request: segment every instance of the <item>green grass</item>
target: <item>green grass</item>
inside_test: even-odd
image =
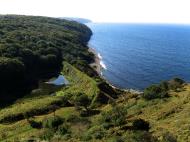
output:
[[[64,88],[60,91],[57,92],[57,95],[60,96],[66,94],[75,94],[79,92],[84,93],[90,97],[91,98],[96,97],[96,96],[99,92],[99,88],[97,86],[97,82],[92,78],[91,78],[84,73],[80,71],[73,66],[66,62],[64,62],[64,67],[62,73],[68,80],[70,84],[68,87]]]
[[[31,139],[29,138],[34,137],[36,138],[40,136],[43,132],[45,130],[41,129],[38,129],[32,128],[26,120],[22,120],[15,123],[6,125],[4,124],[0,124],[0,141],[11,141],[25,139]],[[56,115],[62,117],[62,118],[66,118],[71,114],[78,114],[74,107],[63,107],[55,112]],[[36,115],[33,119],[36,121],[41,121],[45,118],[52,116],[53,116],[53,113],[43,115],[37,116]]]
[[[44,91],[40,91],[36,93],[32,94],[30,94],[21,99],[17,100],[14,104],[10,106],[0,110],[0,120],[2,120],[7,117],[16,116],[34,111],[38,113],[38,109],[39,111],[47,109],[47,108],[53,104],[62,100],[63,95],[68,93],[73,94],[78,93],[76,92],[81,92],[86,94],[91,98],[95,97],[99,92],[99,90],[97,86],[96,81],[83,73],[71,65],[65,62],[64,67],[62,73],[68,79],[70,83],[70,85],[64,88],[64,87],[59,91],[58,91],[56,96],[50,96],[48,92]],[[36,137],[40,136],[43,132],[43,130],[35,129],[31,128],[31,127],[25,119],[17,121],[13,122],[0,124],[0,141],[13,141],[20,140],[23,138],[29,138],[32,136],[36,136]],[[55,113],[59,116],[65,118],[72,114],[79,115],[79,114],[75,109],[74,107],[63,107],[55,111]],[[51,113],[47,114],[44,113],[43,115],[41,114],[33,116],[35,120],[40,121],[44,118],[54,114]],[[74,126],[73,129],[77,129]]]
[[[121,97],[117,100],[118,104],[128,108],[128,115],[127,113],[128,124],[126,125],[131,125],[131,122],[136,119],[139,118],[145,119],[146,121],[150,122],[151,127],[150,132],[152,132],[154,136],[158,136],[161,140],[164,134],[168,132],[176,137],[179,142],[185,142],[189,141],[190,135],[190,115],[189,111],[190,105],[190,85],[186,85],[184,90],[180,92],[169,92],[170,97],[165,99],[157,99],[149,101],[145,100],[140,97],[128,97],[126,100],[125,97]],[[6,135],[6,139],[0,138],[0,140],[8,140],[11,141],[15,139],[19,139],[24,138],[28,139],[32,136],[38,137],[43,133],[43,129],[34,129],[30,127],[26,120],[22,120],[13,124],[5,125],[0,124],[0,136]],[[82,135],[88,130],[87,125],[85,127],[81,122],[76,124],[71,124],[71,128],[73,136],[73,141],[78,141],[78,138]],[[55,113],[59,116],[63,118],[67,118],[73,114],[79,116],[79,112],[73,107],[65,107],[58,109]],[[130,136],[135,135],[129,131],[122,131],[117,128],[111,128],[108,132],[113,132],[117,131],[124,135],[127,134]],[[100,114],[96,115],[88,118],[93,125],[98,125],[97,121],[99,120]],[[47,114],[33,117],[35,121],[40,121],[49,116],[53,115],[53,113]],[[107,111],[112,107],[109,105],[105,105],[98,108],[102,111]],[[100,140],[95,141],[108,141],[107,137]],[[112,139],[111,135],[109,139]],[[125,95],[130,95],[129,93]]]
[[[36,97],[32,98],[24,99],[15,103],[9,107],[6,108],[1,110],[0,113],[0,120],[3,120],[7,118],[12,117],[12,116],[17,117],[21,115],[25,115],[27,113],[31,113],[31,111],[34,115],[40,113],[38,114],[48,111],[48,107],[49,107],[54,104],[55,104],[60,101],[61,101],[61,97],[57,96],[45,96],[41,97]],[[14,118],[13,121],[14,123]],[[49,111],[51,111],[50,109]],[[17,120],[16,118],[15,120]]]
[[[127,122],[126,126],[131,126],[132,122],[136,119],[141,118],[149,122],[151,127],[150,132],[161,140],[164,135],[169,132],[172,135],[177,138],[178,142],[186,142],[190,141],[190,84],[188,84],[178,92],[170,91],[169,94],[170,97],[161,99],[147,100],[143,99],[142,96],[132,94],[128,93],[121,95],[116,101],[118,105],[122,106],[127,108]],[[57,92],[57,96],[51,96],[42,94],[33,96],[31,95],[19,100],[11,106],[7,108],[0,110],[0,119],[3,119],[5,117],[35,110],[41,110],[45,109],[53,103],[60,101],[63,96],[68,93],[73,94],[80,92],[87,94],[89,97],[94,98],[99,92],[96,81],[74,67],[68,63],[64,63],[64,67],[62,73],[70,81],[70,85],[64,88]],[[31,127],[27,121],[24,119],[14,123],[0,124],[0,141],[12,141],[28,139],[32,137],[40,137],[45,130],[43,129],[35,129]],[[88,123],[77,122],[79,123],[68,123],[72,132],[72,139],[69,141],[79,141],[80,137],[85,135],[84,134],[88,131],[89,127]],[[102,140],[91,140],[96,141],[105,142],[115,138],[115,133],[118,133],[127,139],[128,138],[138,135],[132,131],[122,130],[118,127],[114,127],[107,130],[106,135]],[[80,117],[80,112],[74,107],[61,107],[55,111],[55,114],[60,117],[67,119],[71,115],[75,115],[76,117]],[[94,115],[84,118],[89,120],[91,122],[90,126],[99,126],[99,121],[101,114]],[[36,121],[41,121],[45,118],[49,117],[53,115],[52,111],[51,113],[36,115],[32,118]],[[111,105],[102,105],[95,109],[98,109],[102,112],[107,111],[111,109]]]
[[[4,109],[0,110],[0,120],[10,116],[16,116],[21,114],[25,114],[27,112],[44,110],[45,109],[49,106],[54,104],[59,101],[61,101],[63,95],[68,93],[70,94],[74,94],[78,92],[81,92],[86,94],[90,97],[92,98],[96,96],[99,92],[99,90],[98,88],[95,80],[89,77],[71,65],[65,62],[64,65],[63,71],[62,72],[70,82],[70,85],[66,87],[63,87],[60,92],[59,90],[57,93],[57,96],[51,96],[48,94],[33,95],[29,95],[24,98],[19,100],[15,103],[12,105]]]
[[[189,84],[184,87],[183,91],[179,92],[172,92],[174,91],[169,92],[170,97],[165,99],[157,99],[149,101],[147,101],[141,98],[140,99],[136,99],[132,98],[127,100],[127,102],[123,100],[123,106],[124,104],[128,108],[128,112],[129,122],[135,119],[140,118],[147,120],[151,125],[151,130],[150,130],[154,135],[159,137],[161,138],[164,133],[168,132],[175,136],[179,142],[185,142],[190,141],[190,86]]]

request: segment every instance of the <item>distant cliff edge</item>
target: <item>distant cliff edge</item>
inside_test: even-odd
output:
[[[79,18],[69,17],[60,17],[60,19],[65,19],[70,21],[74,21],[85,24],[86,23],[91,23],[92,21],[88,19],[83,18]]]

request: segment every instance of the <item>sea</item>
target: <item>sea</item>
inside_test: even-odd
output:
[[[152,84],[156,84],[164,80],[170,80],[171,78],[178,77],[183,79],[188,82],[190,81],[190,25],[164,24],[145,24],[103,23],[88,23],[87,26],[92,30],[93,34],[89,43],[89,47],[95,49],[99,56],[101,60],[102,72],[102,76],[107,80],[113,85],[120,88],[125,89],[133,89],[141,91],[147,87]]]

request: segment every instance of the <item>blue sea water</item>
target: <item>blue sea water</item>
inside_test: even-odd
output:
[[[89,46],[95,49],[102,57],[102,61],[101,63],[104,67],[102,73],[105,78],[111,83],[116,86],[122,88],[129,88],[141,90],[152,84],[157,83],[163,80],[168,80],[174,77],[179,77],[187,81],[190,81],[190,26],[184,25],[176,25],[148,24],[124,24],[94,23],[90,23],[86,25],[88,25],[93,32],[93,36],[89,42]]]

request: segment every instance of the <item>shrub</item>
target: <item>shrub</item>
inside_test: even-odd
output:
[[[45,130],[41,136],[40,135],[40,139],[45,140],[50,140],[54,135],[54,131],[53,131],[49,129],[45,129]]]
[[[68,133],[70,133],[70,131],[68,125],[62,125],[58,127],[57,133],[60,135],[64,135]]]
[[[113,138],[109,141],[112,142],[125,142],[124,138],[120,137],[121,136],[117,136]]]
[[[113,125],[109,123],[106,123],[106,122],[102,124],[103,128],[108,129],[112,127],[113,127]]]
[[[80,120],[79,116],[75,115],[76,114],[72,114],[68,116],[66,120],[68,122],[73,122],[71,123],[77,122],[81,121]]]
[[[134,121],[133,124],[133,129],[136,130],[143,130],[148,131],[150,127],[149,124],[150,123],[142,119],[138,119]]]
[[[177,140],[175,136],[168,132],[167,132],[163,134],[161,142],[177,142]]]
[[[126,108],[125,108],[121,106],[113,105],[111,110],[107,111],[108,112],[103,112],[102,115],[101,119],[102,123],[109,123],[110,127],[112,125],[116,126],[120,126],[124,124],[125,124],[126,120],[127,111]]]
[[[144,92],[143,97],[148,100],[159,98],[163,98],[168,97],[168,94],[166,90],[161,88],[160,86],[156,85],[151,85],[151,86],[145,89]]]
[[[33,120],[28,120],[29,123],[32,128],[37,128],[38,129],[42,128],[42,122],[37,122]]]
[[[42,123],[43,128],[57,129],[59,125],[60,125],[65,121],[63,119],[57,116],[53,117],[50,117],[43,120]]]
[[[168,91],[169,88],[168,83],[167,81],[162,81],[159,85],[159,88],[160,86],[161,90],[166,91]]]
[[[186,82],[179,78],[175,78],[169,81],[169,89],[176,90],[179,88],[183,87],[181,86]]]
[[[95,126],[91,127],[83,137],[82,139],[85,140],[89,140],[93,138],[96,139],[103,139],[101,138],[105,137],[106,133],[105,129],[101,126]]]
[[[71,115],[67,117],[66,121],[72,123],[77,123],[90,124],[90,122],[87,117],[79,117],[81,116],[71,114]]]
[[[182,87],[182,85],[186,82],[179,78],[175,78],[169,81],[164,81],[162,82],[158,85],[152,85],[145,89],[144,92],[143,97],[148,100],[159,98],[164,98],[168,97],[168,93],[166,92],[170,89],[173,90],[178,91],[178,89]]]
[[[128,131],[123,135],[125,136],[123,136],[126,141],[127,139],[127,142],[158,142],[158,139],[151,134],[150,132],[144,131]]]
[[[179,78],[174,78],[173,80],[178,83],[182,85],[184,82],[185,84],[185,81]]]
[[[88,108],[91,103],[91,101],[88,97],[87,95],[80,93],[78,93],[74,98],[74,102],[76,106],[80,106],[84,107],[87,112],[89,111],[89,108]]]

